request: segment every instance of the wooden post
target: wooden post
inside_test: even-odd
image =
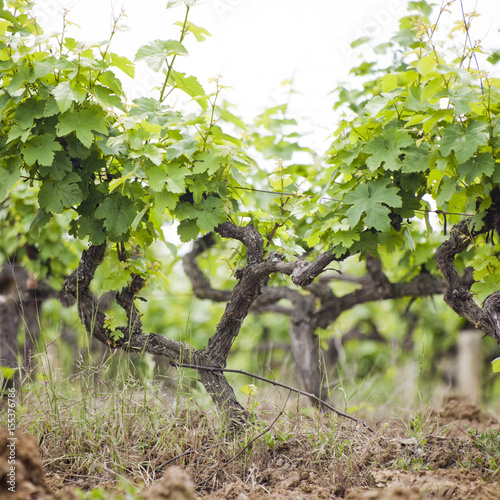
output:
[[[400,407],[409,410],[413,410],[415,407],[418,389],[418,365],[414,359],[407,359],[402,366],[398,367],[397,373],[400,383],[397,392],[397,398]]]
[[[468,329],[460,331],[458,342],[457,377],[459,395],[468,397],[473,402],[479,404],[481,400],[481,367],[482,363],[481,354],[481,334],[480,330]]]

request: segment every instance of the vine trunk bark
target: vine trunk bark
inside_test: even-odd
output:
[[[299,377],[305,390],[323,400],[327,400],[328,394],[327,389],[324,382],[327,377],[322,353],[319,344],[319,340],[315,333],[316,326],[314,322],[315,302],[317,298],[313,295],[305,296],[299,295],[293,300],[294,309],[291,319],[290,330],[291,346],[295,361],[298,369]]]
[[[212,346],[199,351],[186,344],[155,333],[142,334],[142,324],[139,313],[134,304],[135,297],[144,284],[144,279],[134,276],[131,283],[117,295],[117,303],[127,312],[128,324],[118,328],[122,335],[117,341],[117,334],[105,326],[105,319],[102,303],[90,292],[89,287],[97,268],[103,262],[106,245],[92,246],[83,253],[78,267],[65,281],[63,289],[65,294],[76,298],[79,317],[87,332],[96,339],[114,349],[121,349],[133,353],[147,353],[166,357],[174,364],[190,363],[198,366],[223,367],[235,333],[224,335],[224,315],[214,336],[225,337],[223,342],[217,342],[212,339]],[[222,372],[216,372],[199,369],[198,373],[200,380],[230,426],[240,426],[246,419],[247,412],[239,403],[232,388]],[[242,317],[231,318],[229,323],[237,327],[245,316],[241,310]],[[235,305],[228,304],[229,312],[238,305],[237,301]]]

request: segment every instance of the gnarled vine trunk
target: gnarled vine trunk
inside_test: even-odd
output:
[[[444,295],[444,300],[457,314],[466,319],[485,334],[494,338],[500,346],[500,331],[492,320],[491,313],[496,311],[488,311],[488,300],[482,308],[474,301],[473,296],[458,275],[454,262],[455,257],[473,243],[475,238],[480,235],[497,229],[500,216],[496,207],[500,207],[500,200],[495,200],[485,220],[481,230],[475,230],[466,219],[452,227],[449,238],[438,249],[435,256],[438,266],[442,273],[446,284]]]
[[[91,246],[83,253],[78,267],[65,281],[63,292],[77,300],[79,317],[88,333],[109,346],[132,352],[143,352],[167,357],[174,364],[188,364],[197,367],[199,378],[217,406],[225,416],[227,422],[238,425],[246,420],[246,412],[237,400],[233,390],[222,372],[215,369],[225,367],[230,350],[245,318],[263,293],[263,286],[271,274],[277,272],[292,275],[292,280],[300,286],[307,286],[335,257],[331,254],[322,254],[312,263],[300,261],[285,264],[282,257],[274,252],[264,259],[263,238],[252,224],[242,227],[229,223],[223,223],[215,229],[221,237],[237,239],[245,245],[247,253],[247,266],[236,272],[237,283],[232,292],[219,294],[227,300],[225,310],[215,332],[204,349],[198,350],[182,342],[176,341],[155,333],[143,333],[140,315],[134,304],[135,297],[145,283],[140,276],[134,276],[131,283],[117,295],[117,302],[126,312],[128,320],[127,325],[119,327],[121,338],[115,341],[116,335],[105,325],[102,307],[90,291],[89,287],[97,268],[104,259],[106,245]],[[312,341],[311,326],[303,330],[299,320],[297,323]],[[198,273],[196,279],[204,284],[204,277]],[[219,293],[210,289],[206,296]],[[298,346],[302,352],[314,352]],[[279,292],[274,301],[280,298]]]

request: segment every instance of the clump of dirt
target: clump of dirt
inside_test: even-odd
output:
[[[214,464],[201,470],[196,466],[188,467],[204,500],[251,500],[276,499],[280,500],[300,498],[307,500],[336,498],[344,493],[347,485],[357,484],[370,484],[363,480],[363,475],[354,467],[349,469],[340,461],[336,461],[328,450],[314,454],[303,441],[292,439],[290,441],[253,457],[249,456],[246,461],[247,465],[245,472],[241,474],[226,470],[219,465]]]
[[[349,490],[344,500],[424,500],[427,498],[422,495],[419,490],[413,487],[409,488],[391,487],[392,488],[378,489],[354,488]]]
[[[6,428],[0,428],[0,492],[7,492],[9,499],[16,500],[48,500],[52,498],[45,481],[45,474],[38,450],[38,446],[34,437],[27,433],[15,432],[13,437]]]
[[[450,499],[471,500],[500,500],[500,480],[486,483],[484,477],[475,470],[458,469],[440,469],[436,470],[409,471],[401,470],[381,470],[372,472],[378,488],[374,491],[393,493],[397,491],[411,492],[418,491],[421,497],[405,496],[398,493],[399,496],[390,496],[386,498],[421,499],[433,499],[446,500]],[[386,496],[375,496],[377,500]]]
[[[373,446],[365,451],[362,460],[365,465],[373,467],[382,467],[387,468],[406,467],[436,469],[444,469],[454,467],[465,466],[466,464],[479,463],[478,459],[482,459],[482,452],[476,448],[471,440],[435,435],[426,435],[419,439],[415,437],[407,438],[395,438],[387,439],[383,434],[374,439]]]
[[[299,498],[307,500],[336,498],[336,494],[342,493],[343,489],[336,488],[332,477],[327,472],[324,478],[316,472],[308,471],[306,467],[295,468],[289,466],[269,467],[260,473],[250,466],[248,480],[232,482],[222,488],[203,497],[204,500],[262,500]]]
[[[187,472],[177,467],[170,467],[156,483],[143,494],[144,500],[195,500],[195,494],[193,482]]]
[[[326,488],[313,484],[306,480],[301,480],[299,474],[292,474],[290,477],[281,477],[281,481],[271,488],[269,485],[247,483],[240,481],[228,484],[219,490],[202,497],[205,500],[289,500],[299,498],[305,500],[326,499],[336,498],[334,488]]]
[[[437,416],[441,425],[448,426],[447,436],[462,437],[467,435],[467,428],[473,428],[480,431],[484,431],[490,429],[500,431],[500,423],[497,419],[485,412],[478,406],[466,398],[460,397],[451,397],[446,401],[443,409],[438,412],[435,411],[431,412],[433,416]]]

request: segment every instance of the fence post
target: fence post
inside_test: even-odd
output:
[[[481,369],[482,365],[481,352],[481,334],[478,330],[470,329],[466,329],[459,332],[458,347],[457,372],[458,390],[460,395],[468,397],[473,402],[479,404],[481,400]]]

